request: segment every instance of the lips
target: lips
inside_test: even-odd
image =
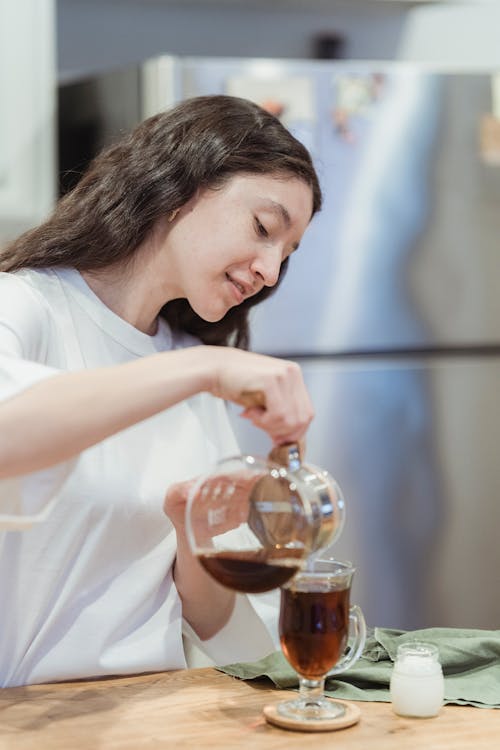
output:
[[[239,297],[240,302],[245,298],[252,295],[254,291],[253,285],[249,285],[245,283],[241,280],[238,280],[226,272],[226,277],[232,285],[235,292],[235,296]]]

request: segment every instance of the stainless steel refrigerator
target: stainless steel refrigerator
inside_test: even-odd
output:
[[[351,559],[357,566],[354,594],[370,625],[407,628],[438,626],[499,628],[500,620],[500,153],[491,131],[499,122],[494,100],[497,80],[491,73],[442,72],[401,64],[161,57],[133,70],[119,71],[94,81],[68,83],[60,89],[60,150],[62,172],[85,164],[85,154],[68,156],[68,145],[80,128],[89,154],[126,126],[187,96],[210,93],[230,93],[249,97],[274,110],[312,152],[325,194],[324,208],[309,227],[279,292],[253,312],[251,348],[300,362],[317,411],[307,442],[307,460],[328,469],[342,486],[348,508],[343,537],[326,553]],[[243,452],[266,454],[271,445],[266,437],[231,412]]]

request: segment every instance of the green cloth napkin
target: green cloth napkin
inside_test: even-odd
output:
[[[500,630],[433,628],[408,632],[391,629],[376,628],[369,632],[362,656],[349,670],[333,677],[327,677],[325,691],[328,696],[361,701],[390,701],[389,683],[398,645],[405,642],[417,640],[435,644],[438,648],[445,678],[445,702],[489,708],[500,708]],[[278,650],[258,662],[233,664],[220,668],[225,673],[243,679],[267,677],[279,688],[293,688],[298,686],[298,676]]]

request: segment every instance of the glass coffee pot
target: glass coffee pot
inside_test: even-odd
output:
[[[224,586],[243,593],[261,593],[283,585],[320,552],[334,542],[340,534],[344,523],[345,503],[338,485],[328,472],[313,465],[302,463],[300,446],[294,443],[274,448],[267,458],[243,455],[221,460],[210,474],[200,477],[191,489],[186,510],[187,535],[192,550],[208,573]]]

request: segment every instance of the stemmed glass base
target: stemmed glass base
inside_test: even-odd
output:
[[[329,699],[324,696],[324,679],[316,680],[311,680],[304,678],[300,678],[300,693],[297,699],[278,703],[276,707],[278,713],[286,718],[305,721],[314,721],[329,720],[340,718],[345,715],[346,711],[345,706],[341,703]]]

